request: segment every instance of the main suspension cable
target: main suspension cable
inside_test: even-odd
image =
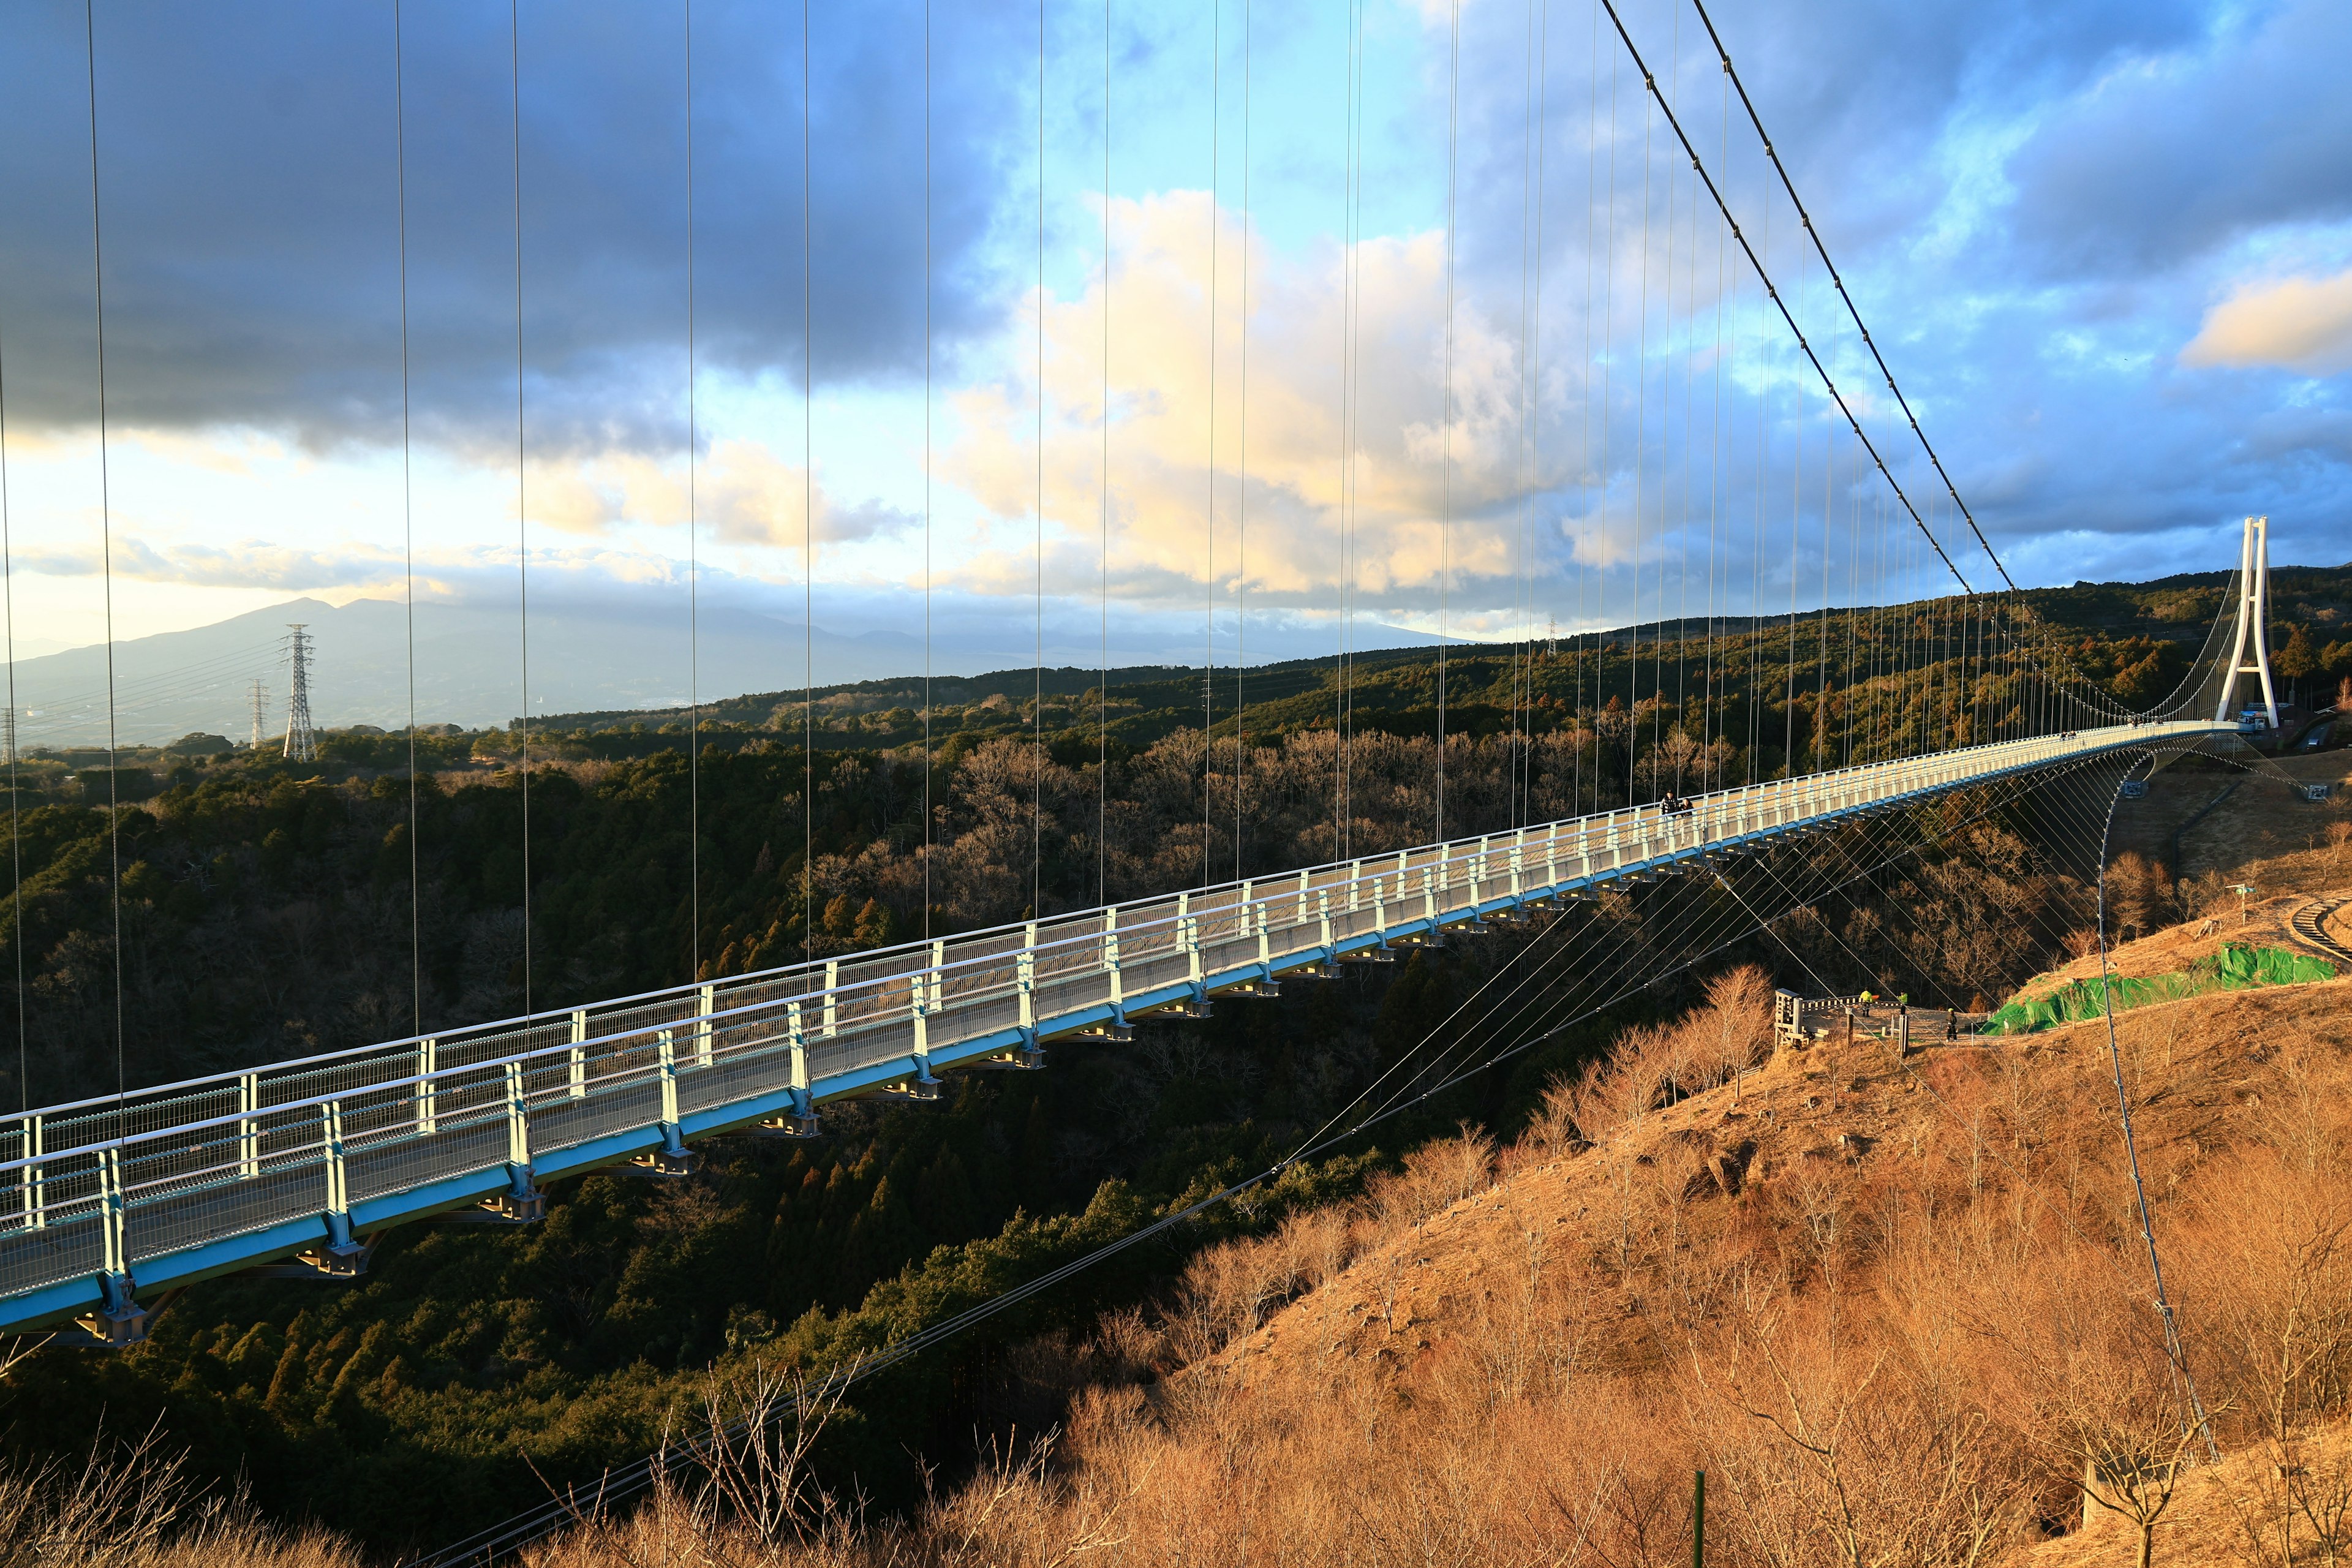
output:
[[[1601,0],[1629,57],[1643,75],[1646,91],[1660,109],[1749,263],[1754,268],[1769,298],[1825,388],[1885,479],[1946,567],[1966,593],[1974,592],[1863,430],[1862,425],[1772,282],[1760,258],[1732,215],[1727,202],[1680,122],[1661,94],[1652,72],[1633,40],[1612,0]]]

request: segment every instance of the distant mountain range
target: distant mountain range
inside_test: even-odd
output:
[[[503,727],[522,710],[523,644],[515,607],[424,603],[415,607],[412,706],[411,626],[402,603],[360,599],[341,607],[303,597],[197,628],[120,640],[112,647],[112,736],[119,745],[160,744],[196,731],[247,740],[254,730],[254,683],[262,687],[262,734],[283,735],[290,685],[289,622],[305,623],[313,643],[310,686],[313,721],[323,729],[362,723],[394,730],[410,722]],[[532,712],[551,714],[683,707],[693,689],[706,701],[803,687],[903,677],[925,668],[925,642],[918,628],[841,632],[738,607],[705,605],[691,638],[684,614],[603,602],[533,604],[528,633]],[[109,648],[96,645],[19,658],[13,668],[18,744],[27,749],[100,746],[109,742]],[[970,674],[1030,663],[1037,634],[1030,616],[950,605],[934,626],[929,664],[937,675]],[[1170,617],[1121,616],[1110,639],[1115,663],[1200,664],[1200,625]],[[1093,666],[1101,648],[1093,618],[1048,615],[1044,658],[1049,664]],[[1332,652],[1330,629],[1251,625],[1251,663]],[[1363,624],[1357,628],[1358,647],[1428,646],[1436,638],[1398,627]]]

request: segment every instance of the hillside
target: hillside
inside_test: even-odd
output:
[[[1568,1152],[1538,1128],[1492,1164],[1476,1139],[1423,1152],[1384,1199],[1322,1232],[1345,1266],[1317,1255],[1311,1224],[1282,1244],[1236,1244],[1192,1277],[1197,1321],[1240,1331],[1155,1397],[1156,1426],[1116,1421],[1079,1450],[1113,1456],[1112,1486],[1212,1442],[1267,1481],[1285,1521],[1309,1513],[1308,1500],[1354,1512],[1380,1488],[1342,1479],[1324,1425],[1388,1426],[1387,1462],[1406,1467],[1457,1539],[1489,1541],[1477,1561],[1535,1561],[1499,1543],[1541,1517],[1591,1535],[1602,1561],[1652,1560],[1641,1542],[1682,1531],[1688,1469],[1714,1477],[1717,1562],[1838,1561],[1828,1550],[1771,1551],[1843,1515],[1880,1562],[1950,1562],[1954,1536],[1977,1536],[2033,1564],[2126,1561],[2137,1531],[2121,1512],[2093,1506],[2090,1529],[2032,1553],[2032,1542],[2083,1518],[2070,1482],[2085,1447],[2176,1447],[2116,1131],[2105,1029],[2095,1022],[2022,1039],[1930,1046],[1898,1063],[1885,1041],[1781,1049],[1754,1073],[1650,1110],[1621,1093],[1626,1047],[1648,1081],[1686,1076],[1724,1021],[1706,1014],[1621,1045],[1620,1093],[1605,1075],[1554,1107],[1595,1141]],[[2125,1015],[2118,1034],[2139,1149],[2187,1348],[2227,1462],[2189,1480],[2158,1523],[2157,1561],[2218,1562],[2314,1491],[2351,1479],[2335,1379],[2352,1359],[2342,1241],[2352,1194],[2340,1171],[2352,1062],[2352,980],[2195,998]],[[2119,952],[2137,970],[2179,952],[2179,932]],[[1572,1433],[1599,1420],[1610,1440],[1581,1447]],[[1896,1539],[1917,1528],[1943,1534],[1942,1548]],[[1256,1322],[1262,1300],[1297,1297]]]

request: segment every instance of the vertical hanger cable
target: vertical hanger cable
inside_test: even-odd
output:
[[[1450,34],[1446,200],[1444,247],[1444,342],[1441,435],[1442,502],[1439,536],[1439,633],[1436,663],[1437,715],[1433,842],[1444,841],[1447,720],[1447,654],[1453,499],[1454,358],[1454,354],[1456,211],[1458,188],[1458,110],[1459,106],[1460,0],[1454,0],[1450,7]]]
[[[1595,528],[1598,537],[1594,571],[1596,630],[1594,666],[1594,806],[1615,792],[1606,790],[1608,735],[1601,716],[1609,702],[1607,659],[1612,645],[1607,612],[1610,555],[1610,490],[1613,475],[1613,374],[1617,346],[1614,331],[1614,285],[1617,269],[1616,240],[1620,63],[1613,50],[1610,58],[1608,145],[1603,247],[1599,258],[1602,272],[1602,326],[1600,358],[1601,368],[1599,456],[1595,474]],[[1594,0],[1595,47],[1598,50],[1598,25],[1601,0]],[[1626,788],[1630,800],[1630,772]]]
[[[1102,227],[1103,260],[1101,339],[1102,342],[1099,469],[1098,571],[1097,813],[1097,903],[1108,904],[1108,578],[1110,513],[1111,342],[1113,272],[1112,233],[1112,0],[1103,0],[1103,172]]]
[[[93,258],[93,283],[100,498],[102,586],[107,679],[110,876],[109,893],[111,920],[115,1058],[118,1103],[127,1093],[121,889],[120,801],[114,632],[112,612],[110,484],[108,416],[98,102],[96,89],[93,0],[84,0]]]
[[[1236,605],[1234,829],[1234,880],[1241,880],[1244,872],[1245,809],[1250,762],[1246,733],[1246,607],[1248,462],[1248,384],[1250,247],[1252,232],[1251,182],[1252,37],[1253,9],[1251,0],[1243,0],[1243,120],[1241,153],[1242,220],[1239,262],[1239,318],[1236,466],[1236,510],[1237,538],[1235,580]]]
[[[1211,882],[1213,825],[1214,643],[1216,483],[1216,419],[1218,299],[1220,249],[1219,216],[1222,44],[1221,37],[1223,0],[1212,0],[1212,81],[1210,128],[1210,176],[1207,205],[1209,250],[1208,254],[1206,431],[1207,460],[1206,514],[1204,531],[1204,664],[1203,676],[1202,885]]]
[[[1654,125],[1654,117],[1650,99],[1643,97],[1643,110],[1640,247],[1637,267],[1638,303],[1633,370],[1635,374],[1636,418],[1632,445],[1633,470],[1630,513],[1632,588],[1627,698],[1629,723],[1626,740],[1627,805],[1635,805],[1637,771],[1643,534],[1646,519],[1648,336]]]
[[[517,498],[519,618],[519,666],[523,706],[519,718],[523,990],[525,1015],[532,1010],[533,993],[530,804],[530,762],[529,716],[530,702],[528,626],[528,536],[526,393],[524,352],[522,193],[520,175],[519,0],[509,0],[509,45],[511,124],[511,186],[513,229],[513,296],[516,382]]]
[[[415,695],[415,666],[411,381],[409,330],[408,259],[405,200],[404,0],[395,0],[393,6],[395,110],[396,238],[400,326],[402,487],[404,530],[404,593],[407,721],[407,798],[412,965],[412,1033],[422,1035],[421,924],[417,722]]]
[[[813,962],[815,916],[814,902],[814,582],[815,563],[813,422],[814,393],[812,131],[809,0],[803,0],[801,19],[802,68],[801,76],[803,291],[803,849],[801,876],[805,963]]]
[[[698,547],[698,383],[693,118],[694,108],[692,0],[683,0],[685,116],[684,121],[688,371],[688,463],[687,511],[689,605],[689,877],[690,975],[697,983],[703,979],[700,940],[699,826]]]
[[[1046,190],[1045,148],[1046,26],[1045,0],[1037,0],[1037,83],[1035,153],[1037,176],[1034,346],[1034,624],[1031,772],[1032,777],[1032,868],[1030,910],[1032,918],[1042,918],[1042,784],[1045,763],[1043,742],[1043,587],[1045,436],[1045,324],[1046,310],[1045,263]]]
[[[1536,50],[1537,95],[1535,117],[1534,229],[1532,325],[1530,329],[1528,403],[1528,489],[1531,493],[1541,486],[1542,329],[1547,229],[1549,111],[1549,30],[1550,0],[1538,0],[1538,29]],[[1522,816],[1513,826],[1532,820],[1536,814],[1533,800],[1535,773],[1534,752],[1535,655],[1532,620],[1535,605],[1535,541],[1542,515],[1538,502],[1531,499],[1523,532],[1523,565],[1528,665],[1527,753],[1523,762]]]
[[[922,59],[923,76],[923,368],[924,388],[923,444],[923,633],[924,649],[922,721],[923,882],[922,934],[927,942],[932,939],[933,772],[932,594],[934,419],[933,366],[934,346],[932,164],[932,0],[924,0]]]
[[[13,542],[8,480],[5,347],[0,345],[0,636],[5,638],[7,710],[4,734],[9,785],[9,818],[12,890],[11,894],[9,942],[14,971],[14,996],[16,1025],[20,1108],[29,1112],[33,1103],[29,1085],[29,1037],[24,973],[24,916],[16,699],[13,626]],[[19,1146],[19,1156],[30,1154],[29,1147]]]

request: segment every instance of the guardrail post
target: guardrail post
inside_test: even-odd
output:
[[[1024,926],[1024,944],[1016,957],[1016,984],[1019,999],[1019,1024],[1023,1029],[1033,1037],[1036,1024],[1034,995],[1036,978],[1035,945],[1037,938],[1037,924],[1034,921]]]
[[[1516,899],[1522,895],[1527,829],[1522,827],[1517,830],[1508,856],[1511,895]]]
[[[1309,918],[1309,895],[1311,885],[1311,872],[1303,868],[1298,875],[1297,905],[1294,924],[1304,925]]]
[[[417,1073],[420,1080],[416,1089],[416,1131],[421,1135],[432,1135],[437,1129],[437,1097],[435,1079],[437,1064],[437,1040],[426,1037],[419,1043],[417,1053]]]
[[[664,1131],[669,1144],[676,1145],[678,1141],[679,1118],[677,1087],[677,1058],[674,1032],[666,1028],[659,1033],[659,1062],[661,1091],[661,1117]]]
[[[569,1095],[575,1100],[584,1098],[586,1091],[586,1055],[583,1045],[587,1036],[587,1016],[584,1008],[572,1011],[570,1018],[572,1045],[569,1053]]]
[[[823,1008],[822,1031],[824,1037],[830,1038],[837,1034],[838,1020],[837,1006],[838,961],[830,959],[825,963],[825,981]]]
[[[42,1170],[38,1163],[27,1163],[19,1168],[19,1177],[24,1224],[26,1228],[44,1228],[47,1221]],[[44,1120],[37,1114],[22,1118],[19,1156],[29,1162],[37,1162],[44,1152]]]
[[[928,988],[924,975],[919,973],[912,977],[909,987],[909,1003],[914,1038],[913,1055],[917,1065],[916,1078],[919,1080],[929,1080],[931,1077],[929,1057],[928,1012]]]
[[[251,1178],[259,1175],[259,1154],[260,1134],[257,1114],[258,1108],[258,1074],[248,1073],[239,1076],[238,1170],[241,1177]]]
[[[352,1245],[348,1173],[344,1152],[342,1121],[339,1101],[329,1101],[321,1107],[322,1152],[326,1189],[324,1212],[331,1247],[343,1247]]]
[[[803,1103],[810,1084],[802,1003],[795,999],[787,1003],[787,1023],[791,1064],[791,1086],[795,1091],[795,1105]]]
[[[930,1009],[936,1012],[944,1006],[944,970],[946,963],[946,942],[944,938],[933,941],[930,954],[930,966],[928,981]]]
[[[100,1310],[79,1320],[83,1327],[103,1342],[117,1346],[135,1343],[145,1337],[146,1313],[134,1301],[135,1283],[129,1269],[127,1238],[127,1202],[118,1147],[100,1151],[99,1163],[102,1268],[98,1280],[101,1300]]]
[[[126,1202],[121,1167],[120,1149],[111,1147],[100,1151],[99,1163],[101,1204],[102,1266],[107,1275],[118,1279],[128,1278]]]
[[[515,1171],[525,1173],[523,1179],[526,1184],[532,1163],[526,1094],[522,1064],[509,1059],[504,1066],[509,1137],[508,1163]]]
[[[1191,911],[1189,890],[1178,895],[1178,935],[1180,942],[1188,958],[1188,978],[1196,983],[1204,979],[1203,962],[1199,936],[1199,919]]]
[[[1109,997],[1114,1008],[1123,1008],[1124,998],[1119,935],[1118,929],[1118,910],[1115,905],[1105,909],[1102,938],[1103,965],[1109,974]]]
[[[656,1150],[632,1162],[636,1169],[659,1178],[682,1178],[692,1173],[695,1157],[684,1143],[678,1090],[678,1052],[675,1028],[664,1028],[657,1031],[661,1098],[659,1129],[663,1142]]]
[[[715,1047],[712,1026],[709,1021],[716,1010],[716,983],[703,984],[699,988],[696,1056],[698,1065],[708,1068],[712,1063]]]
[[[1349,873],[1349,890],[1347,910],[1351,915],[1361,907],[1362,860],[1359,859],[1350,863]]]
[[[508,1223],[530,1223],[544,1217],[544,1196],[536,1189],[528,1114],[528,1102],[523,1066],[518,1059],[502,1063],[509,1143],[507,1163],[509,1185],[507,1192],[484,1201],[482,1205]]]
[[[1329,889],[1326,889],[1318,890],[1319,933],[1320,944],[1328,955],[1333,947],[1335,940]]]

